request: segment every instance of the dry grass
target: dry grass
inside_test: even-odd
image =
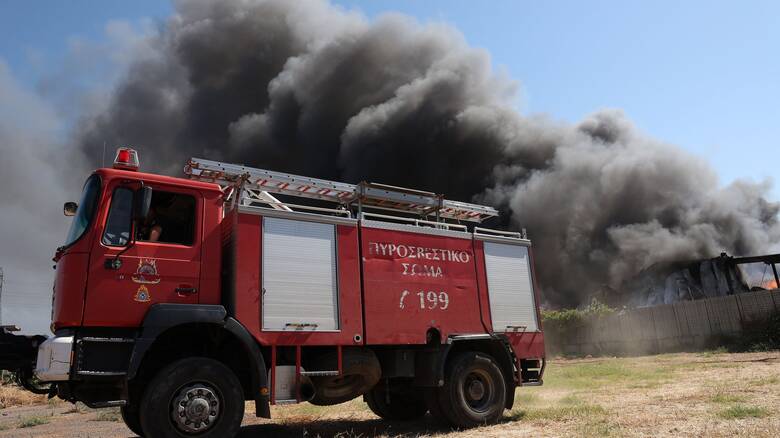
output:
[[[527,414],[518,420],[532,423],[539,435],[560,436],[736,436],[768,437],[780,435],[780,353],[727,354],[719,350],[700,354],[682,354],[627,358],[588,359],[553,362],[545,379],[546,386],[529,390],[538,396],[538,401],[523,409]]]
[[[780,352],[731,354],[715,350],[697,354],[673,354],[628,358],[553,359],[548,365],[544,387],[518,388],[513,410],[507,412],[503,423],[467,431],[454,431],[436,424],[430,417],[412,424],[383,422],[379,420],[358,400],[339,406],[324,408],[307,405],[273,407],[274,424],[250,420],[251,424],[264,423],[246,428],[245,437],[267,434],[274,436],[405,437],[431,436],[447,438],[537,436],[701,436],[728,437],[732,436],[767,437],[780,436]]]
[[[97,410],[97,415],[96,413],[95,421],[100,421],[121,422],[122,420],[120,410],[119,408],[109,408],[107,409],[101,409]]]
[[[16,406],[25,406],[45,403],[47,399],[45,395],[37,395],[25,390],[17,385],[11,384],[2,384],[0,387],[0,409]]]
[[[395,437],[413,438],[418,437],[454,438],[481,437],[581,437],[624,436],[725,437],[740,436],[755,438],[780,436],[780,352],[731,354],[719,351],[695,354],[674,354],[629,358],[553,359],[548,364],[544,387],[518,388],[514,408],[506,413],[501,423],[464,431],[457,431],[441,425],[429,416],[414,422],[386,422],[376,417],[360,399],[332,407],[319,407],[307,404],[272,407],[273,420],[257,419],[252,414],[254,406],[249,402],[240,438],[252,438],[260,436],[287,437],[338,437],[342,438]],[[66,403],[53,408],[44,404],[37,410],[22,406],[2,411],[0,418],[0,437],[64,437],[79,436],[126,437],[131,435],[113,410],[96,412],[86,408],[74,409]],[[21,421],[32,416],[46,416],[50,422],[25,429],[23,435],[18,428]]]
[[[776,376],[766,377],[762,378],[754,379],[748,382],[750,386],[767,386],[776,385],[780,384],[780,377]]]

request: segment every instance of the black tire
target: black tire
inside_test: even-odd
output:
[[[381,366],[373,351],[361,349],[344,349],[342,359],[342,376],[320,376],[311,378],[315,388],[315,395],[309,402],[315,405],[324,406],[339,404],[353,399],[366,393],[377,384],[381,377]],[[317,364],[337,364],[336,352],[333,353],[327,353],[316,360]]]
[[[425,401],[422,388],[414,388],[408,380],[394,379],[381,381],[372,389],[364,395],[364,400],[375,414],[383,419],[397,421],[407,421],[417,419],[423,417],[428,411]]]
[[[140,413],[137,405],[129,404],[120,408],[121,417],[127,427],[135,434],[140,437],[144,436],[140,421]]]
[[[469,352],[463,352],[448,360],[446,378],[444,386],[437,389],[437,397],[444,416],[452,426],[464,428],[468,428],[486,424],[494,424],[500,420],[505,409],[506,395],[506,385],[504,377],[499,367],[493,358],[483,353]]]
[[[145,437],[191,437],[195,434],[199,438],[234,437],[239,430],[244,412],[244,403],[243,390],[239,381],[231,369],[216,360],[200,357],[178,360],[162,369],[147,386],[140,407],[140,421]],[[174,420],[174,408],[179,412]]]

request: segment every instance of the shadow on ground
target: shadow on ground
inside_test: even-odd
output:
[[[379,419],[353,420],[318,420],[286,422],[282,424],[276,423],[271,423],[243,426],[236,438],[278,437],[282,438],[293,437],[315,437],[319,436],[324,438],[336,436],[345,437],[400,436],[437,435],[451,432],[452,429],[437,422],[430,415],[421,420],[408,422],[393,422]]]

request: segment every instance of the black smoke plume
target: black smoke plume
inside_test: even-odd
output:
[[[99,150],[104,141],[111,145],[131,145],[139,149],[146,169],[178,174],[187,157],[197,156],[319,177],[350,181],[368,180],[446,193],[449,198],[492,203],[502,209],[507,227],[526,227],[536,247],[537,269],[546,301],[553,305],[576,305],[587,299],[588,293],[605,284],[615,285],[654,262],[716,256],[722,249],[738,255],[765,251],[780,241],[779,205],[765,200],[769,185],[737,182],[721,189],[713,171],[703,160],[641,134],[619,110],[600,111],[573,126],[541,117],[523,117],[512,108],[517,84],[492,70],[488,53],[469,46],[458,32],[445,25],[419,23],[401,15],[386,15],[372,22],[321,1],[246,1],[228,2],[191,1],[176,3],[176,14],[160,27],[117,85],[108,111],[83,118],[75,141],[85,150]]]

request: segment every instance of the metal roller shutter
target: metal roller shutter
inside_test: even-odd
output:
[[[262,268],[263,300],[263,330],[338,330],[338,287],[337,283],[335,225],[303,221],[265,217],[263,227],[263,264]]]
[[[528,248],[524,246],[489,242],[484,242],[484,248],[490,306],[493,328],[495,332],[513,331],[507,326],[525,326],[527,331],[536,331],[538,327],[536,317],[536,310],[529,261]]]

